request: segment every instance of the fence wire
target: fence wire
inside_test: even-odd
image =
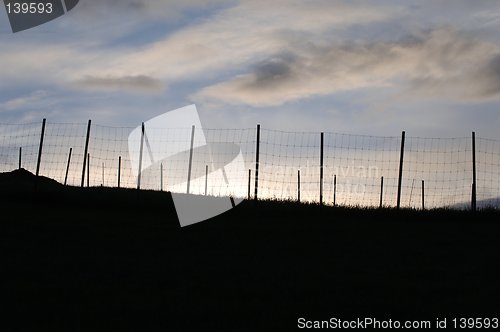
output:
[[[257,137],[255,128],[239,129],[196,129],[195,133],[192,128],[146,128],[140,140],[133,140],[131,134],[137,127],[113,127],[92,124],[87,154],[85,155],[87,124],[57,123],[47,122],[45,130],[40,168],[40,174],[71,186],[95,186],[136,188],[186,193],[189,181],[189,193],[217,196],[253,197],[255,190],[256,153]],[[395,206],[398,190],[401,146],[402,136],[371,136],[324,132],[322,148],[320,132],[290,132],[262,129],[260,135],[258,197],[285,200],[296,200],[300,196],[301,201],[318,202],[320,198],[321,165],[320,154],[323,149],[323,204],[370,207],[379,206]],[[473,176],[472,141],[470,137],[438,138],[406,137],[400,203],[403,208],[440,207],[465,208],[470,206]],[[37,165],[42,126],[41,122],[25,124],[0,124],[0,172],[8,172],[21,167],[35,173]],[[479,207],[500,207],[500,141],[477,137],[476,141],[477,199]],[[239,161],[239,167],[232,167],[235,161]],[[194,141],[194,149],[189,148]]]

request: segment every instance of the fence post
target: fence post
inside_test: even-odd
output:
[[[39,174],[41,161],[42,152],[43,148],[43,144],[45,132],[46,123],[46,119],[44,118],[42,122],[42,128],[40,140],[38,155],[36,171],[36,175],[38,178]]]
[[[90,187],[90,153],[88,153],[87,156],[87,187]]]
[[[105,164],[103,161],[102,166],[102,187],[104,187],[105,181]]]
[[[86,139],[83,157],[83,165],[81,183],[81,187],[84,187],[86,167],[88,151],[89,142],[91,126],[91,120],[88,120],[88,124],[87,128]]]
[[[334,178],[334,185],[333,200],[333,205],[336,206],[336,193],[337,181],[337,177],[335,173]]]
[[[117,181],[118,179],[117,187],[120,188],[121,176],[121,156],[119,156],[118,165],[118,177]]]
[[[404,157],[405,137],[405,131],[402,132],[401,147],[400,156],[399,173],[398,182],[397,203],[397,209],[400,209],[401,197],[402,181],[403,173]]]
[[[384,182],[384,178],[382,175],[381,180],[380,197],[380,201],[379,208],[382,208],[383,204],[383,194]]]
[[[475,212],[477,207],[477,192],[476,171],[476,137],[475,132],[472,132],[472,155],[473,161],[472,159],[473,165],[473,176],[472,193],[471,208],[473,212]]]
[[[254,196],[254,200],[258,201],[258,189],[259,171],[259,167],[260,161],[259,163],[260,153],[260,124],[258,124],[257,127],[256,149],[256,157],[255,176],[255,181]]]
[[[19,150],[19,169],[23,168],[22,167],[22,147],[20,147]]]
[[[324,147],[324,134],[325,133],[321,132],[320,149],[320,206],[324,205],[323,204],[323,167]]]
[[[163,163],[161,163],[160,166],[160,191],[163,191]]]
[[[408,207],[411,208],[412,199],[414,187],[415,181],[415,179],[413,179],[412,182],[412,184],[410,192],[409,203]]]
[[[194,144],[195,128],[194,124],[192,127],[191,140],[190,147],[189,164],[188,169],[187,188],[187,194],[191,193],[190,192],[190,186],[192,167],[193,150]]]
[[[206,169],[205,185],[205,196],[207,195],[208,183],[208,165],[206,165],[205,171]]]
[[[141,134],[140,151],[139,160],[138,175],[137,186],[137,190],[140,190],[141,182],[142,165],[143,153],[144,140],[145,132],[145,128],[144,121],[141,126]]]
[[[298,202],[300,203],[301,199],[301,183],[300,174],[300,170],[298,170],[298,177],[297,181],[298,179],[297,188],[298,192],[297,195]]]
[[[248,200],[252,199],[251,198],[251,169],[249,169],[248,174]]]
[[[426,181],[422,180],[422,210],[425,210],[425,182]]]
[[[72,152],[72,148],[70,148],[69,153],[67,165],[65,176],[64,184],[65,186],[67,185],[67,181],[68,177],[70,164],[71,160]]]

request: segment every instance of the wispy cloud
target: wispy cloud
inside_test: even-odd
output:
[[[478,100],[494,98],[500,98],[500,48],[495,44],[478,39],[450,28],[439,28],[391,42],[350,42],[334,43],[328,46],[309,45],[308,49],[290,48],[290,53],[283,55],[275,55],[253,67],[251,72],[234,77],[228,80],[205,88],[192,97],[196,100],[207,98],[219,100],[232,104],[247,104],[255,106],[271,106],[314,96],[331,94],[368,87],[393,87],[398,94],[403,90],[406,95],[417,95],[421,98],[450,98],[456,100]]]
[[[11,65],[0,68],[0,76],[18,80],[40,78],[65,86],[70,82],[82,82],[78,86],[86,88],[91,86],[129,89],[134,83],[131,77],[155,77],[167,83],[185,80],[213,79],[229,71],[239,71],[257,61],[266,61],[271,56],[296,45],[325,39],[323,35],[334,29],[356,24],[366,24],[386,19],[395,10],[364,5],[348,5],[343,3],[319,0],[312,2],[294,0],[269,2],[257,0],[242,2],[221,10],[213,16],[189,24],[159,40],[145,46],[107,47],[93,40],[55,42],[34,41],[28,46],[14,44],[0,55],[0,61]],[[164,3],[160,1],[116,1],[108,0],[98,4],[94,1],[82,2],[79,14],[102,7],[110,12],[116,5],[116,10],[144,12],[161,12],[168,9],[208,6],[204,1],[189,1],[180,6],[171,1]],[[39,61],[29,61],[35,48]],[[232,1],[210,1],[212,5],[224,3],[230,5]],[[99,35],[92,35],[99,41]],[[147,85],[156,88],[158,84]]]
[[[165,38],[139,49],[120,50],[120,54],[114,57],[99,58],[99,62],[94,62],[92,66],[87,66],[78,70],[73,74],[82,76],[87,75],[95,76],[104,75],[114,76],[118,73],[127,73],[132,76],[141,75],[157,75],[169,81],[211,78],[227,71],[238,70],[259,59],[265,59],[270,55],[288,47],[291,42],[297,42],[297,35],[304,34],[305,38],[312,40],[320,33],[324,33],[334,28],[356,24],[362,21],[366,24],[370,22],[382,20],[390,15],[390,11],[364,6],[340,5],[325,1],[315,1],[315,5],[301,1],[279,1],[270,3],[258,0],[250,2],[243,2],[237,5],[223,10],[211,17],[170,34]],[[337,15],[330,15],[334,11]]]
[[[44,100],[49,96],[49,93],[46,91],[39,90],[26,95],[11,99],[0,104],[0,111],[11,111],[24,108],[30,108],[38,104]]]
[[[165,85],[158,79],[147,76],[142,75],[138,76],[108,77],[101,77],[87,76],[84,78],[73,83],[78,87],[94,90],[119,90],[146,92],[161,92],[165,90]]]

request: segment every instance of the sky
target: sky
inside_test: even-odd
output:
[[[196,103],[204,126],[211,128],[253,128],[259,122],[263,128],[286,130],[342,132],[356,134],[398,136],[403,129],[411,136],[434,137],[463,137],[475,130],[479,136],[500,139],[500,2],[495,0],[411,1],[392,0],[370,1],[299,0],[251,1],[219,0],[82,0],[70,13],[39,27],[12,34],[5,10],[0,9],[0,123],[37,122],[46,117],[49,122],[80,123],[90,119],[102,125],[133,127],[167,111]]]

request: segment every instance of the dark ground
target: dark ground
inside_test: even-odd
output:
[[[321,320],[337,317],[343,319],[370,317],[394,320],[500,316],[499,236],[500,232],[499,212],[483,211],[476,214],[456,211],[406,211],[333,208],[277,202],[244,203],[233,210],[212,220],[180,229],[169,194],[128,190],[64,188],[42,179],[35,194],[29,175],[22,173],[13,178],[0,175],[0,261],[2,310],[1,326],[3,331],[50,330],[85,331],[177,331],[186,330],[209,331],[232,331],[295,330],[298,317]]]

